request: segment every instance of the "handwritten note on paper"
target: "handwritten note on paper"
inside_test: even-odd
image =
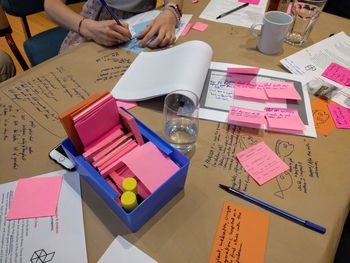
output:
[[[339,128],[341,128],[350,129],[350,109],[348,109],[337,104],[328,104],[328,106],[336,127]]]
[[[301,100],[301,96],[299,94],[296,90],[294,84],[294,82],[262,82],[261,84],[263,85],[268,98],[277,99],[284,99]]]
[[[301,131],[305,130],[305,126],[300,117],[297,110],[296,109],[276,108],[265,108],[265,111],[268,127],[272,129],[293,130],[297,131]]]
[[[268,229],[269,219],[268,214],[259,212],[227,202],[225,202],[221,214],[217,228],[212,248],[209,263],[228,262],[249,262],[260,263],[264,262],[266,243],[268,235]]]
[[[282,161],[263,141],[241,152],[236,155],[239,161],[244,168],[254,179],[259,185],[263,184],[289,169],[289,166]]]
[[[9,211],[7,215],[7,220],[52,216],[56,215],[56,210],[63,177],[61,176],[52,176],[48,177],[38,177],[22,179],[18,181],[14,196],[11,202]]]
[[[269,99],[268,98],[264,89],[261,85],[256,85],[256,83],[235,83],[234,86],[234,96],[237,97],[241,97],[254,99],[263,100],[265,101]]]
[[[319,133],[326,136],[330,134],[336,127],[333,120],[331,116],[331,114],[328,108],[328,103],[322,99],[316,98],[315,100],[311,101],[311,105],[313,116],[315,127],[318,133]]]
[[[228,118],[229,122],[235,123],[236,122],[244,123],[256,125],[261,125],[266,124],[265,115],[265,111],[253,110],[239,107],[231,106],[229,112]]]
[[[322,76],[323,76],[338,83],[342,85],[349,86],[350,86],[350,69],[348,69],[340,65],[335,63],[331,63],[322,74]]]

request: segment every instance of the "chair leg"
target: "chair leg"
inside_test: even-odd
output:
[[[5,34],[5,38],[7,42],[7,43],[15,56],[17,60],[21,66],[24,71],[29,69],[29,68],[22,55],[17,47],[17,46],[14,41],[11,35],[12,34]]]

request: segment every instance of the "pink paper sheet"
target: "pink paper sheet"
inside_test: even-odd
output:
[[[301,98],[299,94],[296,90],[294,84],[294,82],[261,82],[262,86],[263,85],[268,98],[275,99],[284,99],[301,100]]]
[[[266,124],[265,115],[265,111],[253,110],[239,107],[231,106],[229,112],[228,118],[229,122],[233,123],[237,122],[242,123],[259,125]]]
[[[260,69],[261,68],[227,68],[227,73],[238,74],[244,74],[253,75],[257,75]]]
[[[241,97],[254,99],[263,100],[265,101],[268,100],[267,96],[263,87],[260,86],[255,83],[235,83],[234,86],[234,96],[237,97]]]
[[[283,162],[263,141],[237,154],[237,157],[239,161],[244,168],[254,179],[259,185],[263,184],[289,169],[288,165]]]
[[[201,31],[202,32],[206,30],[208,26],[209,25],[201,22],[196,22],[192,27],[192,29],[194,29],[198,31]]]
[[[265,108],[265,112],[268,126],[271,129],[277,129],[288,130],[301,131],[305,130],[305,126],[300,117],[297,110],[296,109],[276,108]]]
[[[181,33],[181,36],[186,36],[189,32],[193,25],[193,23],[188,23],[185,27]]]
[[[13,198],[11,202],[9,211],[7,215],[7,220],[41,217],[55,216],[63,177],[61,176],[52,176],[48,177],[36,177],[23,179],[19,179],[17,185]]]
[[[342,85],[349,86],[350,86],[350,69],[344,67],[340,65],[335,63],[331,63],[321,75],[336,82]]]
[[[261,0],[238,0],[238,2],[247,3],[254,5],[258,5],[260,1]]]
[[[120,160],[128,166],[129,168],[135,175],[145,186],[152,194],[155,191],[176,172],[179,168],[171,159],[166,156],[151,142],[147,142],[147,143],[135,149],[124,156]]]
[[[137,106],[137,103],[135,102],[131,102],[127,101],[117,100],[117,105],[118,107],[122,107],[126,109],[127,110],[131,109]]]
[[[327,105],[329,109],[334,122],[336,127],[339,128],[341,128],[350,129],[350,109],[348,109],[337,104],[329,104]]]

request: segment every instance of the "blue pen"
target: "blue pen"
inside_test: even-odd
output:
[[[252,197],[241,192],[233,188],[220,184],[219,183],[219,187],[230,193],[257,205],[268,210],[288,219],[292,221],[300,224],[306,227],[319,233],[324,234],[327,230],[323,227],[306,220],[300,218],[282,210]]]
[[[118,25],[122,26],[122,25],[118,17],[117,16],[111,9],[107,4],[105,1],[106,0],[100,0],[101,3],[106,9],[112,17],[117,23]]]

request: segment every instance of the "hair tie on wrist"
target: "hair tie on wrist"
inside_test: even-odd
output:
[[[80,21],[78,25],[78,29],[77,33],[80,35],[81,35],[81,31],[80,33],[81,29],[82,23],[86,18],[84,16]]]

